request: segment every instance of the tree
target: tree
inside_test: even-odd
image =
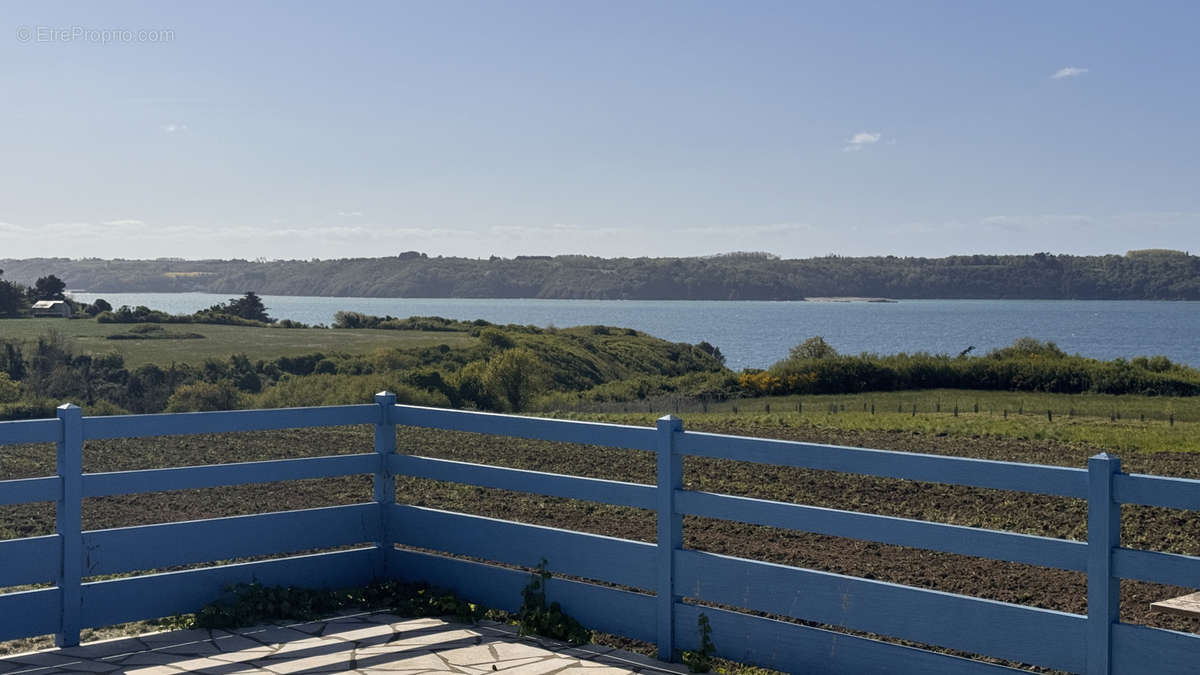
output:
[[[275,321],[267,315],[266,309],[260,297],[254,291],[247,291],[242,298],[231,300],[228,304],[228,312],[241,318],[269,323]]]
[[[1052,341],[1043,342],[1034,338],[1026,336],[1016,340],[1010,346],[993,350],[988,356],[995,359],[1028,357],[1059,358],[1065,357],[1066,353]]]
[[[225,303],[220,303],[209,308],[196,313],[198,315],[208,314],[213,315],[230,315],[244,319],[274,324],[275,320],[268,316],[266,309],[260,297],[254,291],[247,291],[243,297],[232,299]]]
[[[724,365],[726,361],[726,357],[724,356],[719,348],[706,341],[702,341],[695,346],[702,351],[708,354],[718,361],[722,365]]]
[[[793,347],[789,351],[789,359],[796,360],[811,360],[833,358],[838,356],[838,352],[820,336],[815,336]]]
[[[513,412],[519,412],[525,409],[540,389],[545,379],[542,365],[533,352],[523,348],[516,348],[503,351],[489,360],[483,375],[483,384],[495,397],[507,403]]]
[[[52,274],[36,280],[35,285],[31,292],[32,292],[34,300],[65,300],[64,292],[66,285],[63,281],[56,276]]]
[[[14,343],[5,341],[3,353],[0,353],[0,368],[12,381],[19,381],[25,378],[26,371],[24,357],[19,345]]]
[[[26,293],[24,288],[18,284],[0,279],[0,317],[17,315],[26,305]],[[2,276],[4,270],[0,270],[0,276]]]
[[[87,313],[92,316],[108,311],[114,310],[110,303],[102,298],[98,298],[87,308]]]

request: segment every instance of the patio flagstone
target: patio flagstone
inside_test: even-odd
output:
[[[429,618],[407,619],[384,613],[365,613],[291,625],[260,625],[238,630],[190,630],[158,633],[0,658],[0,674],[61,675],[68,673],[135,673],[139,675],[194,673],[217,675],[266,674],[282,675],[350,672],[395,675],[487,675],[500,672],[510,675],[622,675],[641,672],[663,675],[682,675],[687,670],[676,664],[665,664],[634,654],[601,646],[573,646],[551,640],[521,637],[510,627],[488,622],[470,626]]]

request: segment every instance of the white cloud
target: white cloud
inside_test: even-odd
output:
[[[185,124],[171,122],[173,123],[168,123],[161,126],[162,131],[169,134],[187,131],[189,127]]]
[[[362,211],[339,211],[337,216],[344,217],[361,217],[364,215]]]
[[[861,150],[865,147],[879,142],[882,138],[883,134],[879,132],[858,132],[851,137],[843,149],[844,152],[852,152]]]
[[[1080,76],[1089,72],[1089,68],[1084,68],[1069,66],[1057,70],[1051,77],[1051,79],[1065,79]]]
[[[100,224],[107,226],[117,227],[130,226],[140,226],[145,225],[143,221],[135,219],[115,219],[117,220],[104,221]]]

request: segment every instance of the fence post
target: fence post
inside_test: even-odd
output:
[[[380,457],[373,480],[373,499],[378,505],[380,517],[380,539],[374,543],[376,547],[375,574],[376,579],[391,579],[391,551],[394,547],[392,541],[390,524],[395,497],[395,479],[390,466],[390,457],[396,453],[395,425],[392,421],[392,412],[396,403],[396,394],[383,390],[375,395],[375,401],[379,407],[379,419],[374,428],[374,450]]]
[[[57,444],[57,472],[61,485],[61,492],[56,505],[56,532],[62,547],[59,572],[56,582],[60,592],[61,605],[60,628],[54,639],[58,647],[78,646],[80,639],[82,599],[81,594],[82,552],[81,501],[82,487],[82,410],[74,404],[65,404],[58,407],[56,413],[60,423],[60,434]]]
[[[682,488],[682,458],[675,450],[675,433],[682,430],[682,420],[671,415],[657,419],[658,441],[657,472],[657,598],[656,602],[658,659],[669,662],[674,659],[674,610],[678,597],[675,593],[673,584],[675,551],[682,547],[682,518],[675,510],[675,491]]]
[[[1087,644],[1086,675],[1110,675],[1112,648],[1111,643],[1112,625],[1119,620],[1120,602],[1120,579],[1113,576],[1112,551],[1120,545],[1121,507],[1113,499],[1113,477],[1121,471],[1121,460],[1104,452],[1088,459],[1088,487]]]

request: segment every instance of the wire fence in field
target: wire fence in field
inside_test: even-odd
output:
[[[631,401],[584,401],[555,407],[554,412],[676,414],[701,413],[831,415],[850,413],[877,415],[886,414],[916,416],[922,415],[979,416],[1002,419],[1017,418],[1037,418],[1049,422],[1080,418],[1118,422],[1160,422],[1172,427],[1177,422],[1200,422],[1200,413],[1194,410],[1177,410],[1170,404],[1160,403],[1150,396],[1144,401],[1112,401],[1083,400],[1078,402],[1056,401],[1047,402],[1044,397],[1032,396],[1027,400],[1010,396],[998,401],[993,397],[920,396],[882,393],[833,396],[828,395],[754,398],[717,398],[676,396],[652,397]]]

